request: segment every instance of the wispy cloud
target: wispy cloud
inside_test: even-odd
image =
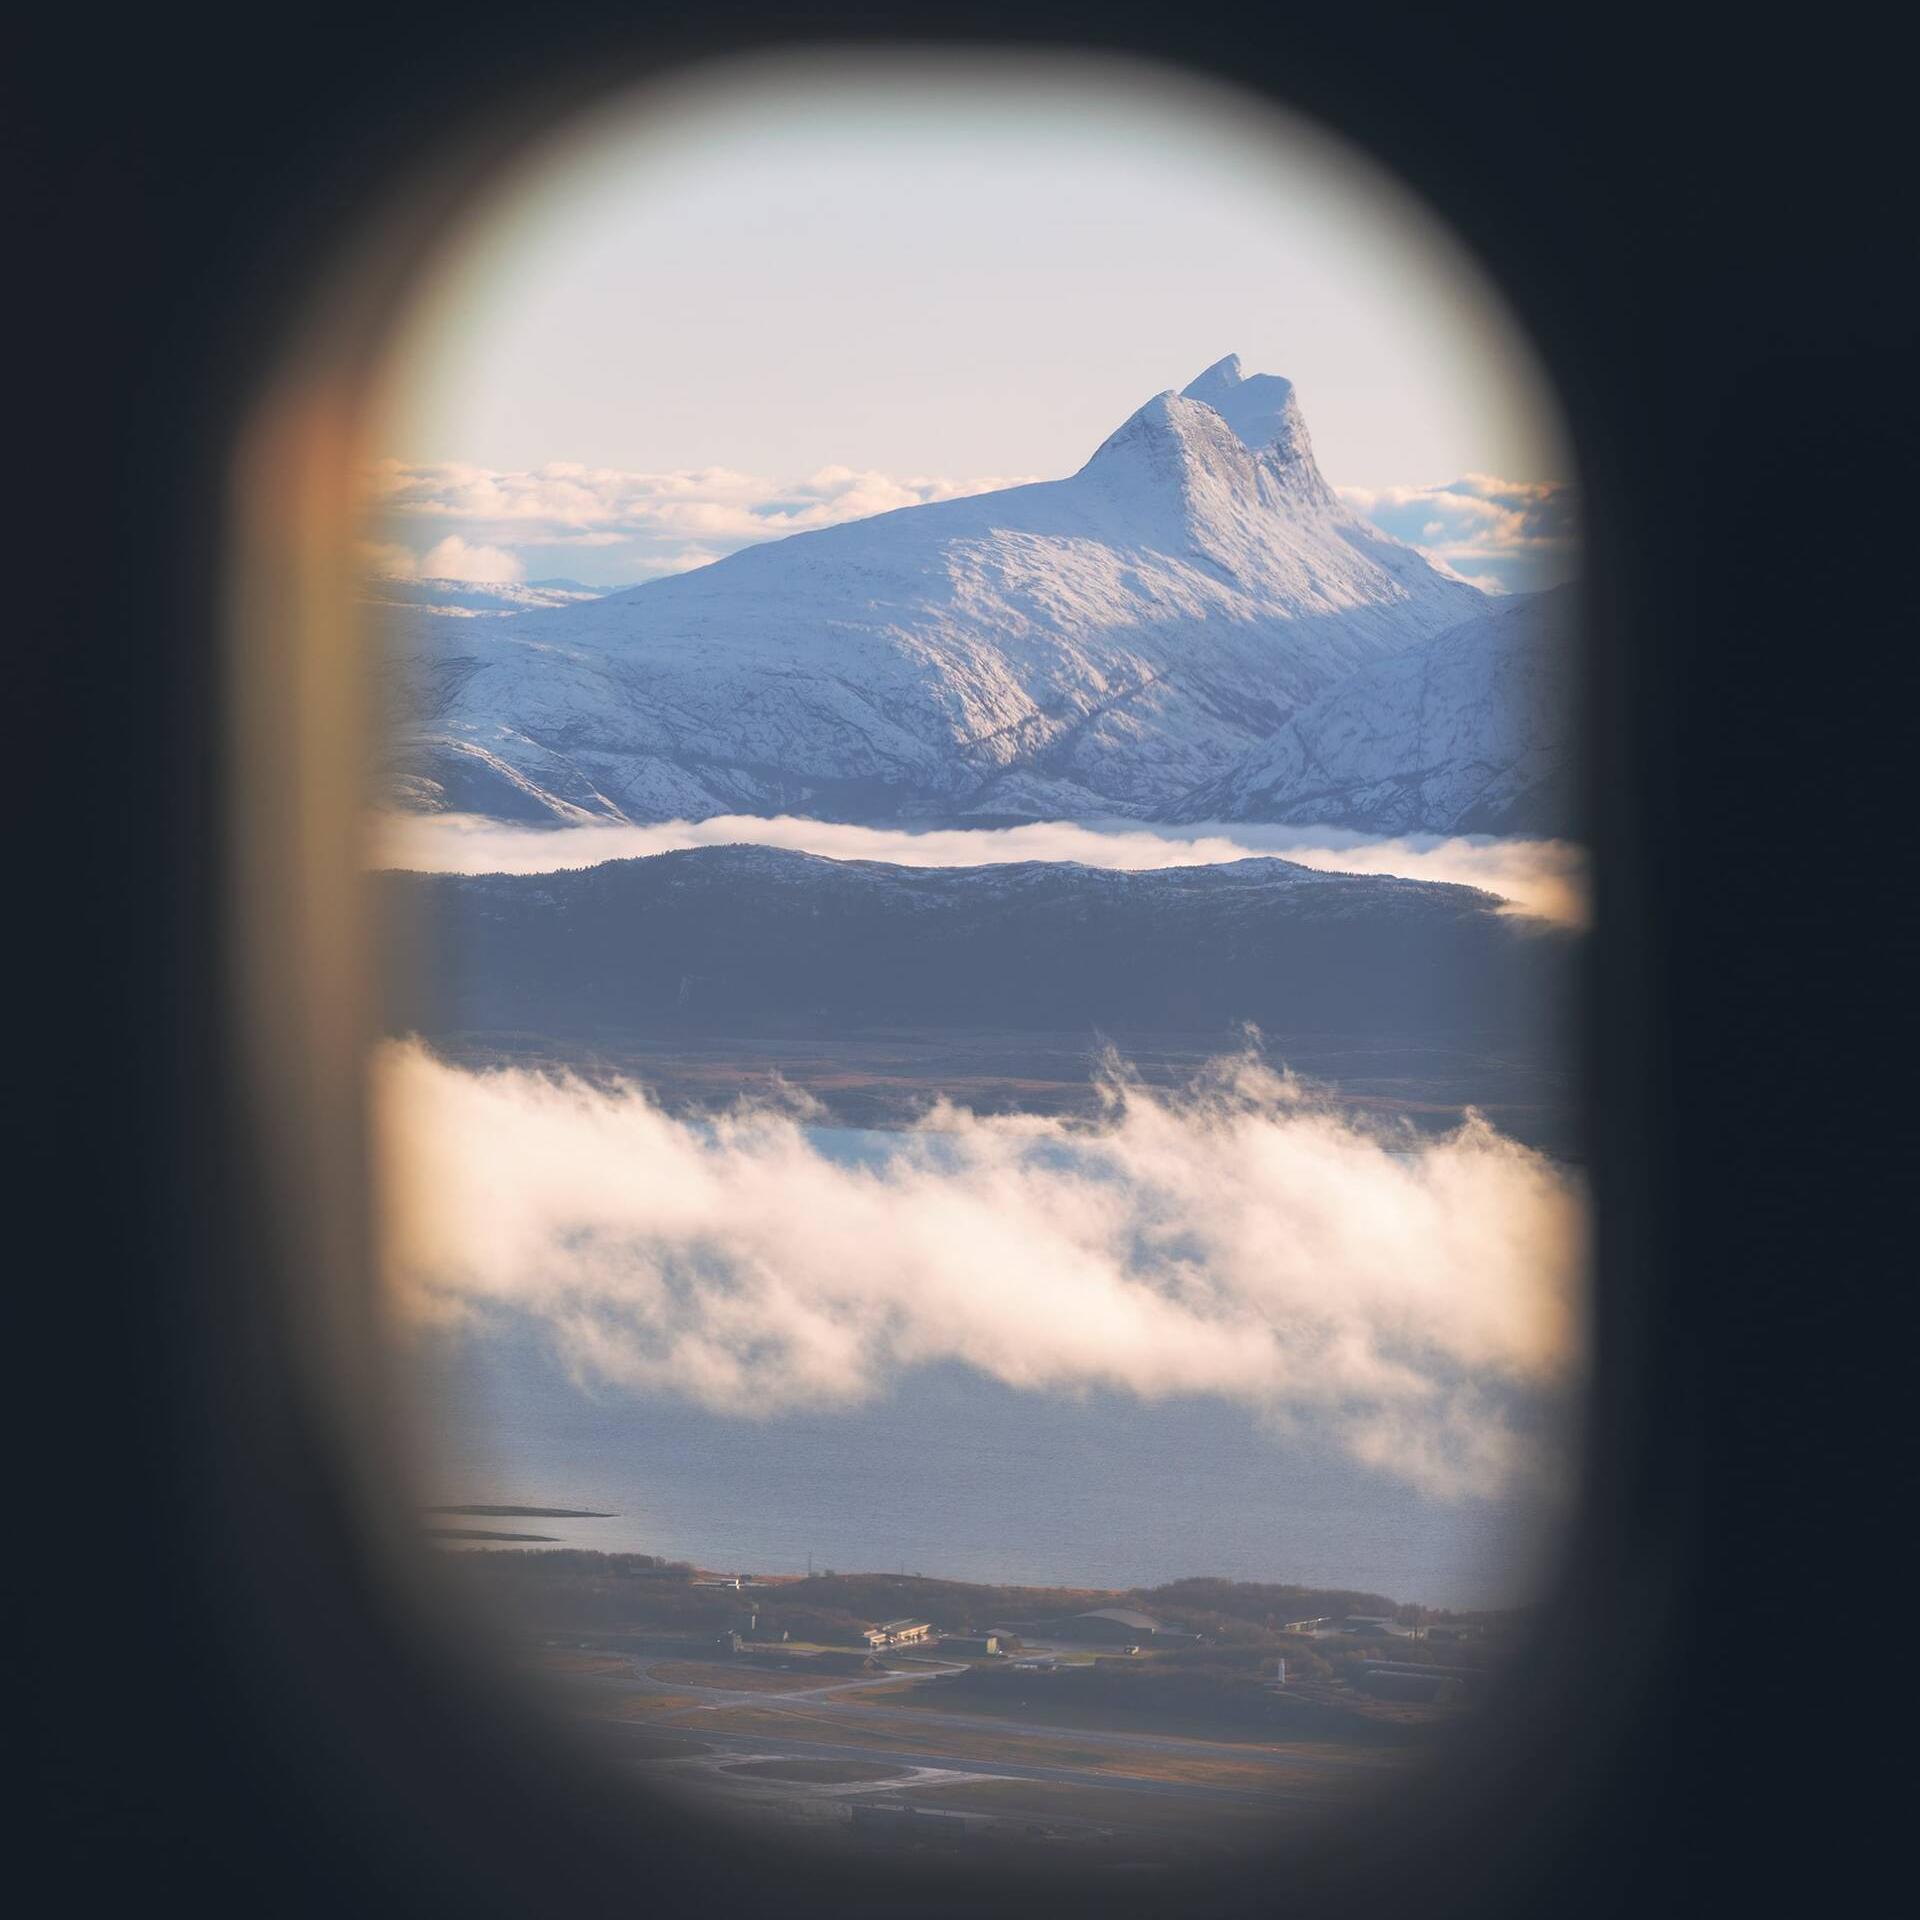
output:
[[[1106,827],[1054,820],[1001,829],[912,830],[845,825],[794,817],[724,816],[651,825],[607,824],[555,829],[521,828],[471,814],[414,815],[378,814],[371,823],[370,863],[378,867],[430,872],[522,874],[580,869],[611,861],[711,845],[750,844],[787,848],[832,858],[875,860],[922,867],[987,865],[1044,859],[1128,871],[1211,864],[1273,854],[1322,870],[1393,875],[1474,886],[1501,897],[1514,913],[1574,927],[1586,924],[1588,905],[1585,852],[1572,842],[1475,836],[1377,838],[1339,828],[1204,824],[1188,828]]]
[[[1482,474],[1473,474],[1436,486],[1338,489],[1344,499],[1377,525],[1492,592],[1526,591],[1558,584],[1577,572],[1580,546],[1577,490],[1569,485],[1513,481]]]
[[[543,555],[548,566],[585,565],[604,580],[640,580],[701,565],[747,545],[890,510],[1021,484],[1020,477],[900,477],[842,466],[825,466],[805,479],[786,485],[721,467],[653,473],[554,462],[532,471],[508,472],[461,464],[420,465],[387,459],[369,473],[372,513],[380,534],[373,550],[400,573],[434,577],[444,528],[491,549]]]
[[[1281,1435],[1302,1425],[1437,1497],[1492,1493],[1550,1469],[1539,1418],[1582,1362],[1586,1235],[1583,1194],[1572,1176],[1474,1118],[1438,1141],[1370,1127],[1253,1055],[1218,1061],[1197,1091],[1178,1097],[1147,1091],[1110,1060],[1097,1125],[1031,1116],[983,1118],[940,1106],[887,1152],[852,1163],[824,1152],[802,1103],[744,1106],[711,1123],[670,1117],[636,1084],[450,1067],[416,1043],[389,1043],[376,1058],[374,1088],[385,1153],[388,1268],[399,1313],[415,1322],[510,1310],[542,1322],[582,1384],[677,1396],[744,1417],[856,1405],[886,1393],[913,1368],[955,1361],[1021,1390],[1061,1393],[1114,1388],[1149,1399],[1210,1394],[1244,1405]]]

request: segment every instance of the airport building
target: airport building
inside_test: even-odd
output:
[[[1197,1645],[1203,1636],[1169,1628],[1141,1610],[1123,1607],[1101,1608],[1043,1625],[1047,1635],[1072,1643],[1122,1647],[1135,1651],[1148,1644],[1161,1648]]]
[[[881,1623],[866,1630],[864,1636],[869,1646],[875,1648],[889,1648],[926,1642],[932,1635],[931,1623],[909,1617]]]

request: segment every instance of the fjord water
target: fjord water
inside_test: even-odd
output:
[[[1549,1519],[1541,1509],[1505,1502],[1434,1500],[1302,1436],[1265,1433],[1242,1408],[1199,1399],[1145,1404],[1119,1393],[1073,1399],[1020,1392],[951,1364],[912,1374],[878,1405],[760,1420],[718,1414],[685,1402],[575,1386],[536,1330],[440,1335],[424,1366],[440,1425],[432,1499],[611,1510],[610,1518],[445,1521],[440,1524],[536,1533],[568,1547],[659,1554],[727,1572],[779,1573],[896,1570],[974,1581],[1132,1588],[1199,1574],[1362,1590],[1442,1608],[1511,1604],[1530,1597]]]
[[[1532,1597],[1553,1544],[1554,1508],[1543,1495],[1439,1499],[1354,1461],[1304,1427],[1278,1432],[1239,1405],[1199,1397],[1148,1402],[1123,1392],[1023,1392],[950,1362],[907,1373],[877,1403],[764,1418],[575,1380],[538,1324],[503,1313],[425,1335],[417,1357],[434,1450],[423,1492],[430,1504],[479,1503],[600,1510],[604,1519],[437,1520],[436,1524],[536,1534],[564,1546],[661,1555],[728,1572],[899,1571],[983,1582],[1131,1588],[1197,1575],[1363,1590],[1439,1608],[1512,1605]],[[884,1155],[886,1134],[818,1128],[815,1144],[845,1161]]]

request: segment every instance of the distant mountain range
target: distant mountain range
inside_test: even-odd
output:
[[[375,604],[416,609],[437,616],[503,617],[538,609],[549,609],[601,598],[601,592],[574,580],[556,579],[522,582],[478,582],[436,577],[405,578],[382,575],[375,580],[368,596]]]
[[[718,847],[536,876],[379,875],[392,922],[419,935],[432,962],[393,1005],[391,1024],[398,1031],[593,1036],[624,1030],[846,1034],[882,1028],[1191,1032],[1228,1037],[1245,1020],[1279,1031],[1534,1042],[1556,1031],[1575,943],[1503,915],[1495,898],[1466,887],[1316,871],[1277,858],[1129,873],[1051,862],[944,870],[836,860],[758,847]]]
[[[751,548],[693,572],[596,598],[570,586],[470,587],[440,598],[431,583],[382,583],[376,596],[395,604],[392,664],[410,716],[397,742],[390,789],[398,805],[552,824],[786,812],[861,822],[1099,817],[1308,821],[1397,830],[1565,830],[1567,592],[1495,602],[1347,509],[1320,475],[1292,384],[1227,361],[1139,408],[1071,478],[920,506]]]

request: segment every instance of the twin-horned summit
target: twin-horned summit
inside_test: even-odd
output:
[[[1082,473],[1095,474],[1108,464],[1139,455],[1169,474],[1181,463],[1198,466],[1226,480],[1252,485],[1255,462],[1301,501],[1331,506],[1335,497],[1317,468],[1305,419],[1292,381],[1274,374],[1245,374],[1238,354],[1228,354],[1177,392],[1169,388],[1144,404],[1097,449]]]
[[[400,805],[553,822],[793,813],[857,822],[1230,817],[1429,831],[1540,829],[1552,820],[1564,757],[1553,613],[1504,606],[1355,513],[1322,478],[1293,384],[1225,357],[1179,391],[1155,395],[1068,477],[919,505],[750,547],[710,565],[594,600],[487,621],[427,619],[408,636],[417,702],[392,789]]]

